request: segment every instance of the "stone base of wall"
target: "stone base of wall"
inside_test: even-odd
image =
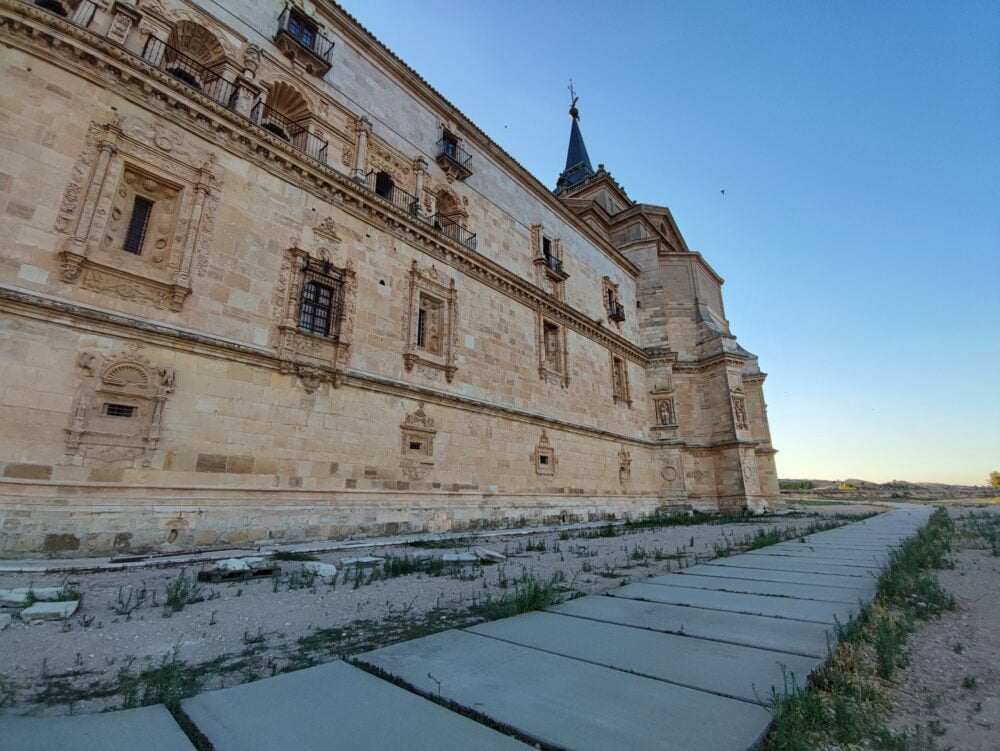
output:
[[[679,498],[668,499],[647,495],[597,496],[584,495],[492,494],[484,492],[326,491],[295,491],[271,489],[200,487],[131,487],[93,483],[71,484],[29,481],[0,481],[0,556],[49,558],[94,556],[131,552],[167,552],[272,543],[290,543],[424,532],[445,532],[635,518],[695,509],[709,513],[720,509],[717,503],[701,500],[693,503]]]

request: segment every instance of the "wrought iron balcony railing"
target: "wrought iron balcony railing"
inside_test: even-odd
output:
[[[477,238],[475,233],[470,232],[467,228],[460,224],[456,215],[449,215],[435,214],[432,218],[431,222],[435,229],[450,238],[458,242],[471,250],[476,250]]]
[[[332,63],[332,55],[334,47],[334,42],[321,33],[313,23],[296,10],[286,7],[279,17],[276,40],[286,53],[290,53],[292,49],[283,44],[284,39],[289,39],[315,59],[315,63],[313,72],[322,75],[329,69]]]
[[[471,163],[472,156],[462,148],[454,138],[444,137],[437,142],[437,151],[436,160],[445,172],[455,178],[463,180],[472,174]]]
[[[227,108],[232,106],[235,90],[235,86],[217,73],[174,47],[151,35],[147,39],[142,52],[143,59],[194,89],[203,93]]]
[[[324,164],[327,162],[328,142],[320,138],[311,132],[301,124],[291,120],[262,102],[258,102],[252,109],[250,118],[256,125],[290,144],[294,147],[308,156]]]
[[[419,216],[419,203],[417,197],[405,190],[396,186],[388,175],[383,172],[370,171],[365,177],[365,184],[370,190],[399,208],[413,216]]]
[[[622,322],[626,319],[624,307],[619,301],[607,301],[607,308],[610,320],[618,322]]]

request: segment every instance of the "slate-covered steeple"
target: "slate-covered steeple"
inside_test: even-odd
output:
[[[579,111],[576,105],[578,98],[574,94],[569,112],[572,119],[571,130],[565,169],[558,178],[556,193],[576,185],[594,173],[586,148],[579,125]],[[571,94],[573,93],[571,85]]]

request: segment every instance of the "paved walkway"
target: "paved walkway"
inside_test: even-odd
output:
[[[532,613],[401,643],[356,656],[354,661],[379,675],[340,661],[194,697],[181,703],[183,710],[217,751],[368,749],[490,750],[541,747],[608,751],[654,749],[745,751],[764,735],[771,719],[766,700],[783,687],[785,674],[801,682],[826,658],[838,621],[843,622],[874,596],[876,577],[889,552],[927,522],[931,509],[908,505],[849,526],[700,565]],[[0,748],[89,750],[85,723],[102,723],[103,749],[190,749],[164,718],[162,707],[92,716],[46,719],[0,717]],[[148,724],[142,745],[133,745],[136,728]],[[423,698],[435,696],[457,712]],[[512,731],[523,743],[494,728]],[[76,722],[81,734],[67,733]]]

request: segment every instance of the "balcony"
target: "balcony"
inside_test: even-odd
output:
[[[619,301],[608,301],[607,306],[608,315],[610,320],[619,323],[625,322],[625,312],[624,307]]]
[[[141,55],[143,59],[190,87],[208,96],[224,107],[231,107],[235,91],[235,86],[215,72],[165,42],[150,35],[147,39]]]
[[[396,186],[389,175],[384,172],[370,171],[365,178],[365,184],[367,188],[395,206],[413,216],[419,216],[419,202],[416,196]]]
[[[301,64],[312,74],[322,78],[331,67],[334,42],[322,34],[315,25],[302,14],[287,6],[280,16],[278,22],[278,29],[275,36],[275,43],[282,52],[292,60]]]
[[[459,218],[455,215],[449,215],[435,214],[431,219],[432,226],[446,236],[458,242],[470,250],[475,250],[477,243],[476,234],[471,232],[459,222]]]
[[[310,132],[299,123],[293,121],[259,101],[252,110],[250,118],[258,127],[287,142],[303,153],[321,163],[326,165],[327,161],[328,142]]]
[[[460,147],[456,139],[446,135],[437,142],[437,152],[436,161],[450,178],[463,181],[472,174],[471,165],[471,155]]]
[[[535,264],[542,265],[547,275],[558,281],[565,281],[570,275],[565,270],[561,260],[550,254],[544,254],[535,258]]]

